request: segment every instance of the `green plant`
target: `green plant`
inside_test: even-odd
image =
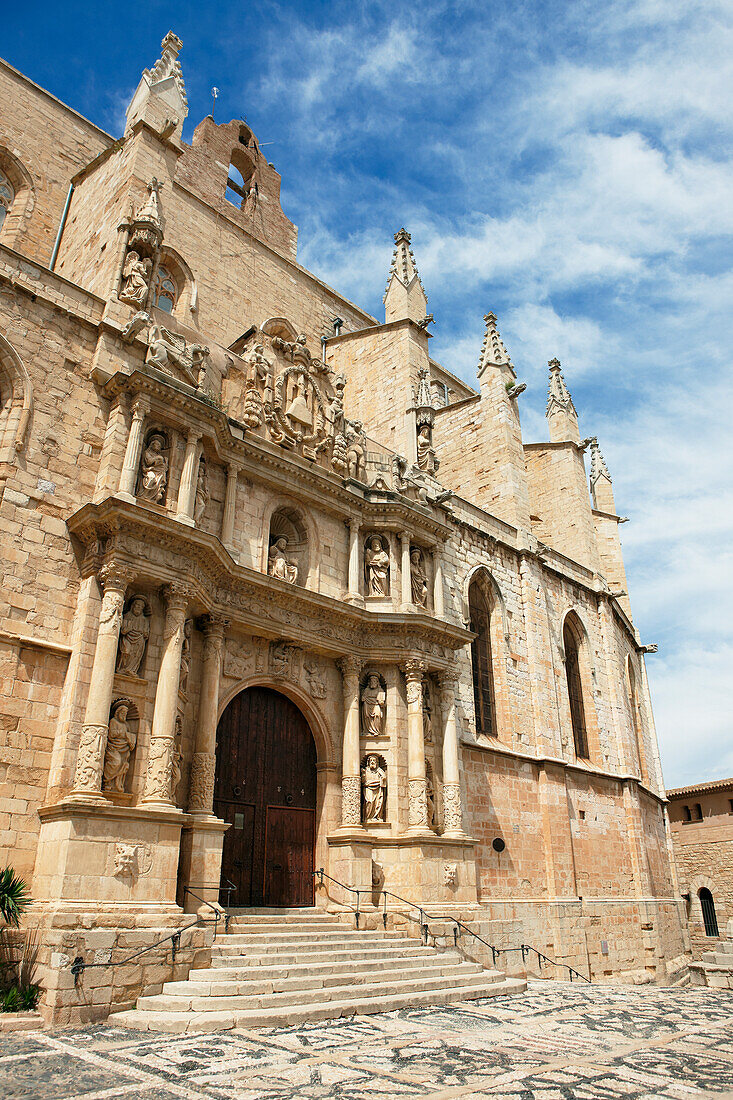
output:
[[[17,1012],[21,1010],[21,997],[17,987],[13,985],[3,996],[1,1006],[3,1012]]]
[[[19,992],[22,1010],[27,1011],[31,1011],[36,1009],[40,997],[41,989],[40,985],[36,984],[31,984],[24,988],[21,988]]]
[[[17,983],[19,967],[23,950],[23,934],[7,927],[1,927],[0,932],[0,994],[4,993]]]
[[[8,924],[14,927],[18,927],[21,915],[27,907],[31,900],[26,884],[20,877],[16,876],[12,867],[6,867],[0,873],[0,916]]]

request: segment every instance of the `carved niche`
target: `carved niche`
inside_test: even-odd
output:
[[[301,514],[296,507],[284,506],[274,512],[270,521],[267,562],[268,575],[291,584],[303,585],[307,579],[309,570],[309,552],[307,528]]]
[[[138,716],[136,706],[129,699],[118,699],[112,706],[106,741],[106,746],[103,767],[103,791],[121,795],[125,792],[126,782],[131,767],[132,757],[137,741],[136,725]]]
[[[148,435],[141,457],[137,493],[137,499],[160,505],[164,503],[167,489],[169,469],[169,461],[168,457],[170,449],[169,442],[166,434],[159,430],[153,430]]]
[[[386,821],[387,795],[387,763],[382,755],[374,753],[367,753],[362,760],[361,771],[362,795],[362,823],[366,825]]]
[[[380,737],[384,734],[386,718],[386,686],[382,677],[372,670],[368,672],[362,681],[360,700],[361,728],[364,737]]]
[[[160,209],[159,195],[162,185],[154,177],[148,185],[148,197],[136,214],[131,217],[129,238],[121,275],[121,283],[118,296],[120,300],[139,311],[144,310],[149,298],[151,276],[159,254],[163,238],[163,233]]]
[[[150,630],[150,608],[146,597],[138,593],[131,596],[123,615],[120,630],[116,663],[116,672],[132,676],[139,677],[144,658]]]
[[[389,550],[383,535],[371,535],[366,541],[364,553],[364,565],[366,585],[366,592],[367,596],[387,597],[390,593],[390,559]]]
[[[419,607],[427,609],[428,599],[428,585],[427,574],[424,566],[423,551],[418,547],[413,545],[410,549],[410,574],[412,603]]]

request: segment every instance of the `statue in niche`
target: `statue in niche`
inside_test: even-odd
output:
[[[381,757],[376,754],[368,754],[361,770],[362,783],[363,823],[382,822],[386,820],[386,800],[387,772]]]
[[[152,267],[151,259],[141,259],[137,251],[131,249],[126,256],[122,277],[123,283],[119,299],[142,310],[145,305],[147,298]]]
[[[199,525],[204,515],[210,497],[205,460],[202,458],[199,464],[195,496],[194,515],[195,525]]]
[[[424,739],[426,743],[431,743],[433,739],[432,714],[432,701],[429,681],[426,677],[422,683],[422,705],[423,729]]]
[[[412,601],[415,605],[423,608],[427,608],[428,594],[428,589],[427,576],[424,568],[422,551],[416,547],[412,547],[410,554],[410,565]]]
[[[191,638],[193,622],[191,618],[184,621],[184,633],[181,657],[179,686],[179,690],[185,694],[187,689],[187,684],[190,667],[191,655]]]
[[[437,471],[438,465],[432,443],[432,430],[429,424],[424,424],[418,429],[417,440],[417,466],[422,470],[428,473],[433,474]]]
[[[115,707],[109,722],[106,749],[103,768],[103,785],[105,790],[116,793],[123,793],[133,751],[137,740],[136,734],[129,726],[127,721],[129,708],[126,703],[120,703]]]
[[[390,563],[389,554],[385,549],[381,537],[375,536],[370,539],[365,555],[365,563],[368,591],[369,596],[388,596],[390,591],[389,582],[389,573]]]
[[[120,630],[116,668],[116,672],[137,676],[142,664],[150,628],[148,614],[148,607],[146,599],[140,595],[134,595],[131,599],[126,613],[124,614]]]
[[[378,676],[371,672],[362,691],[361,700],[362,725],[364,735],[377,737],[383,735],[386,715],[386,694]]]
[[[347,450],[347,468],[349,477],[364,482],[366,466],[366,438],[363,431],[363,424],[359,421],[349,421],[346,434]]]
[[[162,503],[165,496],[168,477],[168,460],[164,452],[165,440],[161,434],[154,434],[150,438],[142,456],[141,463],[140,485],[137,495],[138,499],[149,501],[156,504]]]
[[[297,583],[298,575],[298,565],[294,558],[288,558],[286,553],[288,542],[286,536],[282,535],[276,538],[269,551],[268,574],[292,584]]]

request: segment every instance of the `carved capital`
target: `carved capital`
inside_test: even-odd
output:
[[[201,430],[197,428],[190,428],[187,433],[186,441],[188,448],[195,446],[201,440],[202,434]]]
[[[402,663],[401,667],[408,682],[421,682],[424,676],[426,668],[425,662],[421,659],[409,658]]]
[[[121,592],[123,596],[134,575],[133,571],[128,564],[123,563],[116,559],[112,559],[104,563],[99,572],[99,581],[105,594],[114,591]]]
[[[353,676],[359,677],[363,664],[362,659],[352,654],[348,654],[338,659],[336,664],[346,683],[348,677]]]
[[[199,618],[197,622],[197,627],[204,635],[205,639],[222,639],[231,621],[223,616],[207,613]]]
[[[147,396],[136,395],[133,399],[131,406],[132,420],[142,421],[148,413],[150,409],[150,402]]]
[[[162,586],[160,594],[169,615],[176,612],[185,614],[192,596],[192,592],[190,587],[184,584],[174,582]]]
[[[438,678],[441,694],[441,698],[444,705],[449,705],[454,701],[458,686],[459,679],[458,674],[455,670],[447,670],[439,673]]]

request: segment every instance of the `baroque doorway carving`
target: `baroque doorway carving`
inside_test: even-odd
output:
[[[291,700],[270,688],[254,687],[244,690],[230,702],[220,720],[217,735],[217,760],[214,805],[214,814],[231,824],[224,838],[222,865],[222,887],[230,880],[237,888],[230,903],[234,906],[312,906],[315,892],[313,882],[316,804],[316,747],[306,718]],[[222,889],[221,902],[226,903],[226,892]]]

